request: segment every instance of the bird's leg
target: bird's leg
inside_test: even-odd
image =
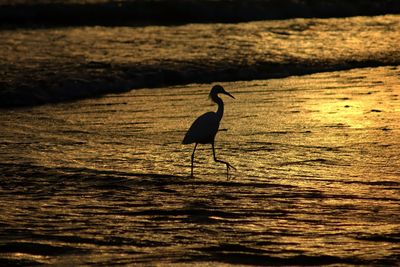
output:
[[[235,170],[237,169],[235,168],[229,163],[225,161],[217,159],[216,157],[214,143],[213,141],[212,146],[214,161],[217,162],[222,163],[226,165],[227,169],[227,179],[229,179],[229,168],[231,168]]]
[[[194,149],[191,156],[191,178],[193,178],[193,174],[194,162],[194,157],[196,148],[198,144],[199,143],[195,143]]]

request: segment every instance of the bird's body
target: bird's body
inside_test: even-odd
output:
[[[191,161],[191,175],[193,178],[193,168],[194,156],[196,148],[198,144],[211,144],[212,146],[214,161],[226,164],[227,170],[227,175],[229,178],[229,168],[235,168],[227,162],[220,160],[216,159],[214,144],[216,135],[218,131],[221,119],[222,119],[224,111],[224,104],[221,98],[219,98],[218,94],[224,94],[234,98],[232,95],[225,91],[223,87],[219,85],[215,85],[211,90],[209,95],[213,102],[215,102],[218,106],[218,110],[215,112],[209,112],[205,113],[199,117],[194,121],[183,139],[182,144],[187,144],[196,143],[192,154]]]
[[[187,132],[181,144],[201,143],[199,144],[211,144],[215,139],[215,137],[218,131],[220,122],[215,112],[207,112],[196,119],[191,126]]]

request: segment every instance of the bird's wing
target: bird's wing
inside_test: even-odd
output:
[[[218,117],[215,112],[207,112],[196,119],[191,126],[187,132],[182,143],[184,144],[197,143],[211,143],[214,139],[218,131],[219,126],[219,122]]]

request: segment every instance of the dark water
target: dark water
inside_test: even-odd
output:
[[[108,266],[113,265],[212,265],[217,264],[292,265],[397,265],[400,259],[400,207],[399,203],[400,175],[400,128],[399,67],[382,67],[323,73],[307,76],[245,82],[224,83],[225,88],[235,96],[237,100],[225,99],[226,108],[217,142],[217,155],[238,168],[230,181],[226,180],[224,166],[213,163],[210,148],[202,145],[197,153],[194,178],[189,178],[191,148],[180,144],[186,130],[195,116],[216,108],[206,99],[210,85],[191,85],[180,87],[136,90],[128,93],[72,103],[5,111],[0,114],[0,265],[32,265],[36,264]]]
[[[254,0],[241,1],[237,0],[120,0],[19,0],[1,0],[0,5],[0,25],[15,27],[30,27],[45,26],[45,27],[94,25],[113,26],[166,25],[189,23],[205,23],[236,22],[277,19],[285,19],[299,17],[307,18],[326,17],[335,17],[366,16],[400,13],[400,5],[394,0],[383,0],[377,1],[371,0],[355,1],[337,0],[333,1],[327,0],[314,1],[310,0],[270,0],[266,1]]]

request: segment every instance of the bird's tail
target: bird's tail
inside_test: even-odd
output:
[[[187,133],[186,134],[182,142],[182,144],[189,144],[194,143],[194,141],[192,137]]]

